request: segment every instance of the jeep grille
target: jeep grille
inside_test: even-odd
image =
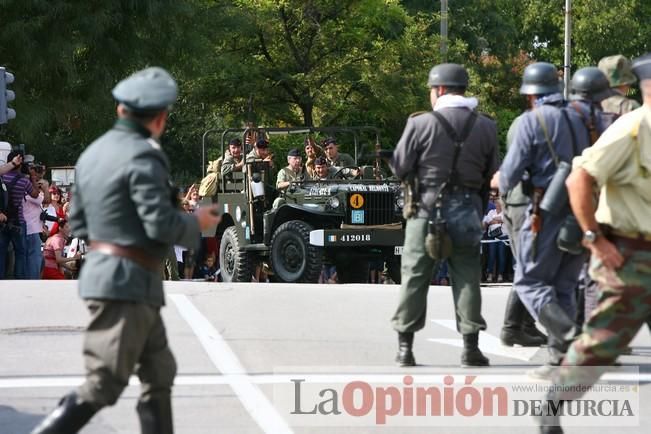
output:
[[[368,225],[374,225],[389,224],[396,221],[395,210],[395,200],[393,192],[365,192],[361,193],[349,192],[346,197],[347,203],[347,223],[351,224]],[[356,209],[351,206],[351,196],[355,194],[361,194],[365,200],[362,208]],[[360,218],[363,211],[363,222]]]

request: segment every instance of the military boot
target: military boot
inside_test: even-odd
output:
[[[489,359],[483,355],[478,346],[478,340],[479,332],[469,334],[464,334],[463,337],[464,348],[461,357],[461,367],[484,366],[489,366]]]
[[[414,336],[414,332],[398,332],[398,337],[399,347],[396,359],[397,364],[402,367],[406,367],[415,366],[415,359],[412,350]]]
[[[507,301],[505,312],[504,324],[500,336],[501,343],[506,346],[519,345],[525,347],[537,347],[543,345],[547,342],[546,335],[543,339],[533,323],[533,329],[539,333],[535,333],[528,326],[525,330],[526,321],[530,319],[533,320],[520,300],[516,292],[512,290]]]
[[[555,392],[549,391],[545,397],[545,401],[541,407],[541,413],[536,416],[540,429],[540,434],[563,434],[564,432],[560,425],[560,414],[565,401],[558,399]]]
[[[91,418],[99,410],[89,403],[82,401],[74,391],[60,399],[59,406],[48,415],[30,434],[72,434],[77,433]]]
[[[142,434],[173,434],[173,427],[171,401],[170,396],[165,397],[159,397],[150,399],[146,401],[139,401],[137,407],[137,411],[140,421]]]

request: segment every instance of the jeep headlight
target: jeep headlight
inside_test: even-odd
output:
[[[340,205],[340,200],[336,197],[330,197],[327,201],[328,206],[333,209],[337,209]]]
[[[396,206],[400,209],[403,209],[404,207],[404,192],[400,192],[402,193],[396,198],[395,202]]]

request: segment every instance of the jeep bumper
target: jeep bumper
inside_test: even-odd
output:
[[[392,229],[371,228],[367,229],[357,229],[353,230],[339,229],[324,229],[314,230],[310,232],[310,245],[326,247],[344,247],[367,246],[402,246],[404,241],[404,231]]]

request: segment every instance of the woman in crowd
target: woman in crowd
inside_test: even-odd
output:
[[[45,266],[43,272],[43,279],[57,279],[55,280],[65,279],[64,270],[72,272],[75,270],[75,263],[81,256],[77,252],[73,257],[69,258],[64,257],[64,250],[67,240],[70,236],[70,228],[68,222],[64,220],[57,227],[56,233],[50,236],[47,240],[44,247],[43,253],[45,261]]]
[[[487,281],[494,282],[495,270],[497,267],[497,282],[503,282],[506,269],[507,253],[507,245],[503,242],[509,238],[504,232],[502,227],[503,219],[503,215],[500,200],[495,200],[495,209],[489,210],[483,221],[484,225],[487,229],[487,238],[488,242],[485,244],[487,253]]]
[[[65,219],[65,213],[63,207],[63,199],[61,190],[57,186],[53,185],[49,188],[51,203],[47,206],[46,211],[49,216],[56,217],[60,219]],[[48,229],[49,235],[53,235],[58,229],[58,223],[53,221],[46,220],[45,224]]]

